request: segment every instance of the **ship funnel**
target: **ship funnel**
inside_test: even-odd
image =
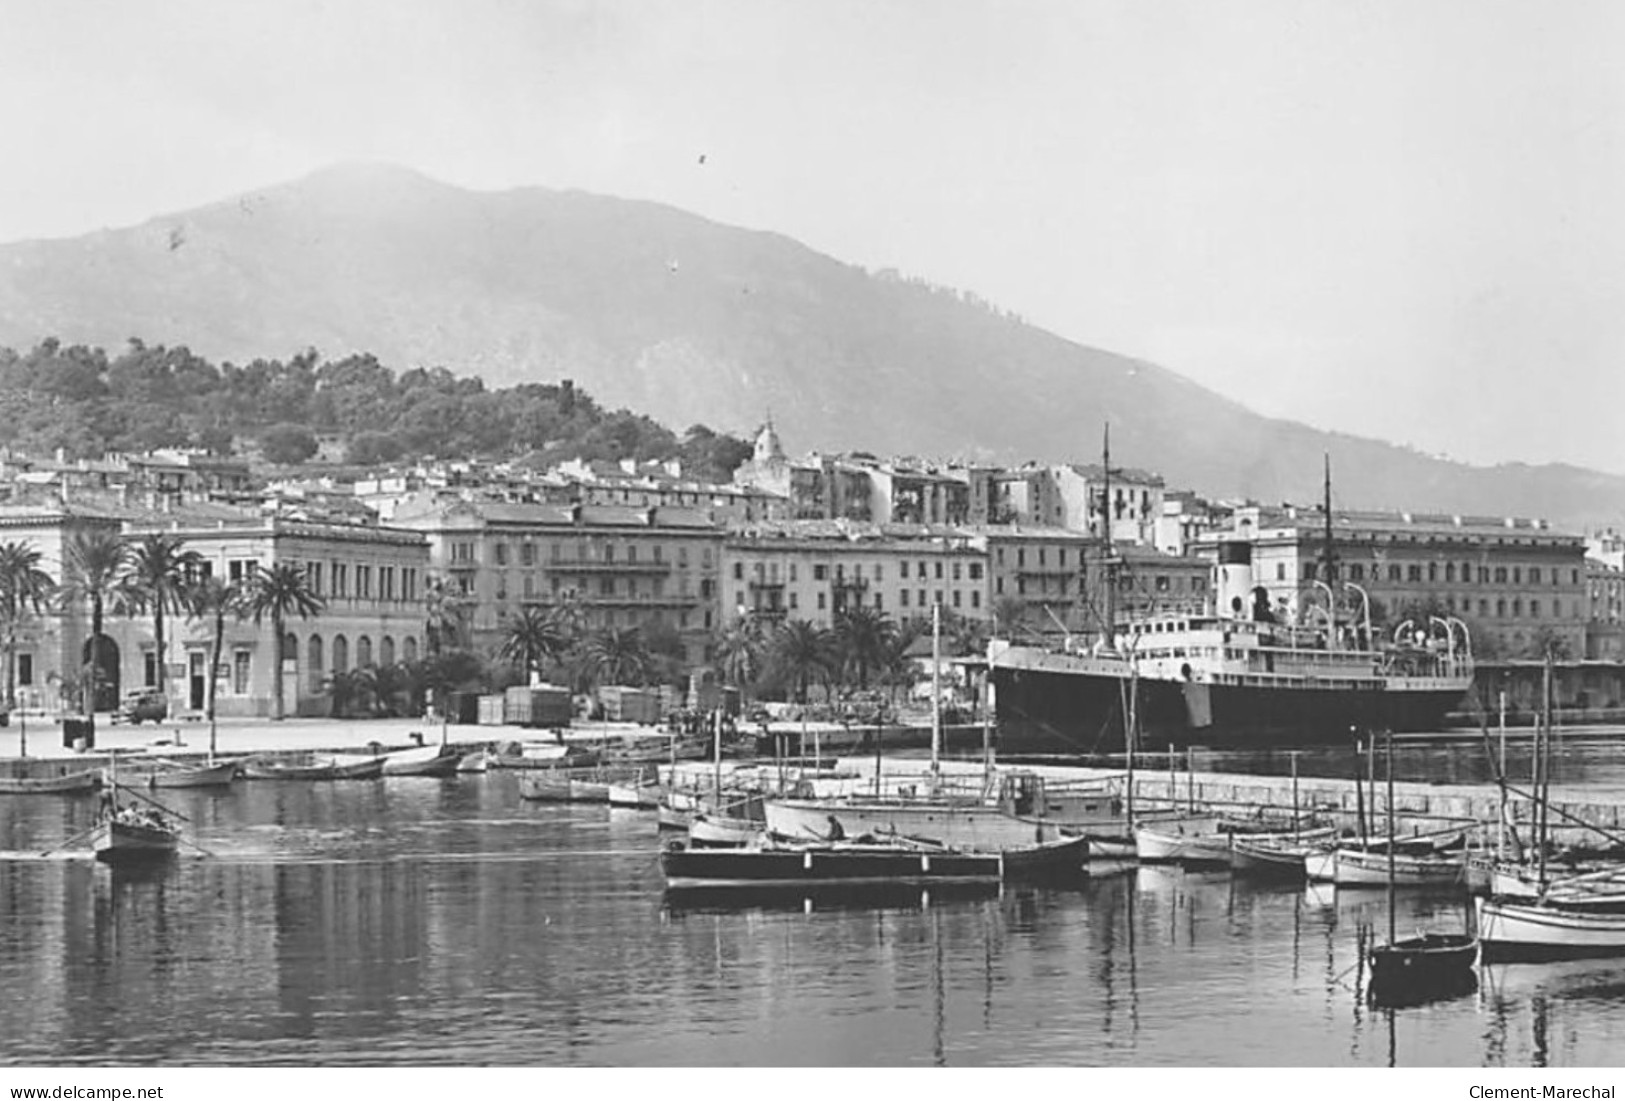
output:
[[[1219,544],[1216,588],[1217,616],[1239,619],[1249,619],[1253,584],[1251,544],[1244,542],[1224,542]]]

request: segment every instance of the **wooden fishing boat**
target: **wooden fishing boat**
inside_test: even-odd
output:
[[[436,746],[410,749],[389,754],[384,757],[383,776],[408,776],[441,777],[453,775],[458,769],[462,756],[460,752],[450,746]]]
[[[533,769],[522,773],[519,778],[519,793],[522,799],[539,802],[556,803],[567,803],[571,801],[571,783],[568,774],[560,771],[539,769]]]
[[[571,802],[605,804],[609,803],[609,783],[601,779],[573,776],[568,780]]]
[[[458,773],[484,773],[489,770],[493,756],[489,750],[482,749],[464,754],[460,758],[454,770]]]
[[[249,758],[240,765],[243,778],[251,780],[312,781],[367,780],[381,778],[386,760],[381,757],[348,760],[337,758],[300,764],[282,763],[262,758]]]
[[[690,848],[738,848],[749,844],[761,837],[765,830],[764,822],[751,819],[701,811],[691,816],[688,826]]]
[[[1461,885],[1465,880],[1465,862],[1461,856],[1420,856],[1402,855],[1396,852],[1378,852],[1366,849],[1340,847],[1334,853],[1333,882],[1340,887],[1384,886],[1391,882],[1400,886],[1445,887]]]
[[[1306,859],[1320,851],[1316,846],[1289,837],[1284,839],[1275,836],[1261,837],[1233,835],[1230,853],[1230,867],[1238,873],[1261,877],[1282,878],[1303,878],[1307,876]]]
[[[1609,912],[1557,903],[1545,900],[1531,902],[1480,898],[1476,900],[1479,934],[1487,961],[1532,960],[1625,955],[1625,912]]]
[[[831,842],[818,845],[793,845],[740,849],[666,849],[660,855],[661,869],[669,887],[677,889],[725,886],[760,888],[801,888],[811,884],[865,884],[882,883],[913,886],[983,882],[996,883],[1003,878],[1003,860],[998,854],[972,854],[905,844]]]
[[[22,795],[27,794],[84,794],[94,792],[102,783],[102,774],[100,769],[87,769],[48,777],[0,776],[0,794]]]
[[[163,789],[182,789],[229,786],[238,776],[239,763],[234,760],[198,766],[180,766],[155,770],[148,775],[145,781],[148,787]]]
[[[177,851],[180,831],[157,811],[143,808],[122,807],[105,814],[92,830],[90,840],[96,859],[109,863],[148,861],[172,857]]]
[[[655,789],[644,784],[610,783],[608,787],[608,801],[611,806],[626,809],[649,810],[658,809],[659,799]]]

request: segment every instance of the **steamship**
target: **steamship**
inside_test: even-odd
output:
[[[993,640],[989,650],[1000,755],[1076,755],[1122,750],[1132,729],[1139,749],[1160,749],[1165,746],[1300,745],[1347,742],[1369,730],[1417,731],[1437,729],[1471,684],[1473,666],[1466,627],[1455,619],[1400,624],[1392,638],[1378,638],[1370,625],[1369,602],[1357,585],[1345,583],[1345,605],[1359,608],[1357,614],[1306,601],[1297,622],[1283,622],[1287,613],[1270,607],[1267,590],[1253,583],[1250,543],[1220,544],[1213,613],[1152,616],[1120,624],[1091,648],[1044,648]]]
[[[1109,522],[1105,527],[1107,605],[1101,637],[1088,649],[1026,646],[994,639],[988,650],[1000,755],[1076,755],[1171,746],[1311,745],[1351,742],[1366,731],[1434,731],[1469,689],[1474,672],[1468,628],[1455,617],[1401,622],[1387,639],[1372,629],[1369,596],[1354,582],[1317,585],[1326,599],[1305,593],[1296,612],[1271,607],[1268,589],[1255,582],[1250,542],[1221,542],[1213,580],[1214,604],[1209,614],[1164,614],[1119,623],[1114,607],[1116,580]],[[1336,579],[1331,523],[1331,481],[1329,458],[1325,474],[1323,578]],[[1104,456],[1107,501],[1111,472],[1108,433]]]

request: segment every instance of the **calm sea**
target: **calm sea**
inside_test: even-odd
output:
[[[1066,888],[1008,888],[966,895],[817,899],[670,898],[663,893],[652,814],[522,803],[513,773],[324,785],[240,782],[226,793],[165,792],[206,852],[141,875],[110,872],[77,853],[44,852],[90,825],[94,800],[0,796],[0,1064],[302,1064],[897,1066],[942,1065],[1595,1066],[1617,1064],[1625,1045],[1625,960],[1486,968],[1476,990],[1426,1005],[1384,1010],[1367,1005],[1362,947],[1387,931],[1386,893],[1260,885],[1229,876],[1147,868],[1102,875]],[[1459,927],[1464,900],[1402,892],[1398,927]],[[1566,764],[1569,783],[1620,783],[1620,752],[1593,751]],[[1417,749],[1406,768],[1451,778],[1450,754],[1484,755],[1474,746]]]

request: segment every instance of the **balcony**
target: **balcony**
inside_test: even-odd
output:
[[[786,586],[786,582],[773,580],[752,579],[747,584],[747,588],[753,591],[774,591],[783,590]]]
[[[569,561],[561,560],[547,562],[544,568],[548,573],[603,575],[631,575],[662,576],[670,574],[673,568],[672,563],[649,561],[608,562],[594,561]]]

